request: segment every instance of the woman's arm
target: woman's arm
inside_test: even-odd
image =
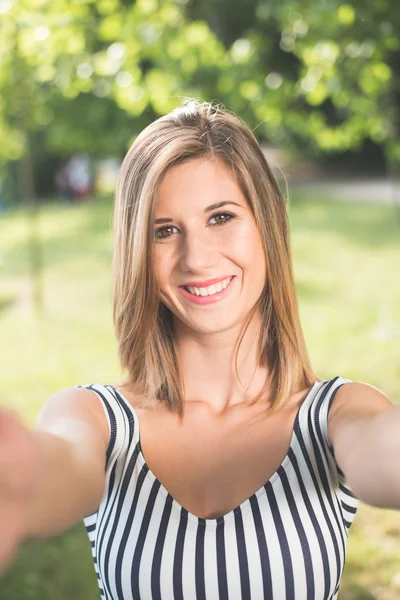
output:
[[[352,382],[340,387],[336,394],[328,419],[328,438],[334,449],[336,461],[344,473],[347,482],[358,498],[365,503],[382,508],[400,509],[400,406],[394,406],[386,396],[376,388],[368,384]]]
[[[0,522],[2,534],[0,541],[0,571],[5,568],[18,545],[28,539],[49,537],[60,533],[96,510],[104,493],[105,483],[105,453],[108,442],[108,425],[94,394],[87,389],[71,388],[60,391],[48,400],[41,411],[35,430],[31,431],[23,425],[17,414],[3,409],[0,410]]]
[[[71,388],[60,391],[47,401],[38,418],[36,429],[33,433],[39,448],[40,462],[39,486],[30,510],[28,525],[24,538],[38,538],[56,535],[96,510],[104,493],[105,483],[105,453],[108,442],[108,426],[103,411],[98,411],[99,401],[90,390],[78,388]]]

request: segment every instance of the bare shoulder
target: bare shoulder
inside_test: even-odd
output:
[[[96,393],[92,390],[87,388],[73,387],[67,387],[59,390],[55,393],[45,402],[40,411],[37,421],[36,428],[56,431],[71,425],[72,422],[78,422],[90,426],[98,432],[106,445],[108,444],[109,434],[109,427],[101,402]]]
[[[330,443],[334,447],[343,430],[350,427],[355,428],[378,413],[392,408],[393,404],[383,392],[374,386],[368,383],[352,381],[340,386],[337,391],[330,410],[328,420],[328,438]]]

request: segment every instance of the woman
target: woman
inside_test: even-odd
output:
[[[55,535],[83,518],[91,543],[101,596],[107,600],[170,599],[336,599],[344,565],[347,537],[359,500],[381,507],[400,507],[400,475],[390,451],[396,432],[397,409],[377,388],[337,376],[328,381],[317,377],[310,365],[299,320],[291,262],[287,215],[281,193],[255,137],[240,119],[211,104],[192,102],[157,120],[139,135],[122,164],[115,205],[114,318],[124,381],[113,385],[94,384],[62,390],[48,400],[41,412],[35,432],[27,432],[14,417],[3,414],[3,429],[8,426],[9,467],[3,467],[3,497],[1,514],[7,514],[0,561],[5,565],[15,547],[24,540]]]

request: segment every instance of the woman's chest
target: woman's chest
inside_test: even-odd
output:
[[[159,415],[139,411],[140,431],[140,441],[143,458],[151,472],[177,502],[191,513],[202,518],[216,518],[226,514],[245,501],[264,485],[278,469],[287,454],[291,440],[297,407],[293,406],[291,410],[287,410],[275,416],[255,419],[249,417],[223,421],[212,419],[200,413],[191,416],[181,424],[176,417],[165,413]]]

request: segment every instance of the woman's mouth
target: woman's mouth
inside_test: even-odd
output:
[[[233,286],[233,281],[236,276],[231,276],[216,284],[206,287],[198,287],[182,286],[178,288],[186,298],[195,304],[202,305],[214,303],[219,301],[226,297],[230,292]]]

